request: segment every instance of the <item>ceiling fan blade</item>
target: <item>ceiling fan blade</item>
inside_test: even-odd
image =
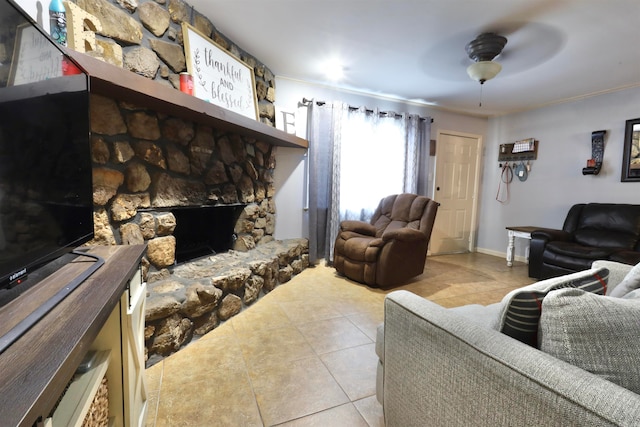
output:
[[[519,31],[511,36],[508,44],[500,55],[494,59],[503,66],[503,75],[509,75],[530,70],[554,57],[562,48],[566,42],[566,34],[560,30],[550,26],[537,23],[530,23]]]
[[[525,6],[518,10],[501,17],[499,20],[482,27],[480,33],[485,32],[493,32],[508,37],[520,30],[531,22],[535,22],[537,17],[543,15],[552,13],[556,9],[563,7],[562,1],[554,0],[527,1]]]
[[[471,64],[471,61],[466,54],[464,47],[468,41],[473,39],[477,35],[472,31],[467,30],[456,34],[446,39],[433,44],[418,58],[420,67],[424,73],[432,77],[447,81],[467,81],[468,77],[466,71],[467,66]]]

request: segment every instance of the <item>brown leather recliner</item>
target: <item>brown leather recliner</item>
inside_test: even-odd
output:
[[[429,243],[434,222],[439,204],[429,198],[409,193],[386,196],[381,200],[369,223],[350,220],[342,221],[334,249],[334,266],[338,273],[358,282],[375,287],[388,287],[399,285],[423,272]]]

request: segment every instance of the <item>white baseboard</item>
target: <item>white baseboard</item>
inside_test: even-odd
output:
[[[476,252],[494,256],[504,258],[506,264],[506,252],[497,251],[489,249],[483,248],[476,248],[475,250]],[[514,261],[522,262],[528,264],[528,258],[523,256],[517,255],[514,256]]]

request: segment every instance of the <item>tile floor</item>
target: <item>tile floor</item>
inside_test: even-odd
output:
[[[335,270],[322,264],[305,270],[199,340],[146,370],[149,399],[147,426],[163,427],[168,426],[297,426],[369,427],[383,426],[382,409],[375,397],[376,356],[374,351],[376,326],[383,321],[383,302],[386,291],[366,287],[336,275]],[[510,269],[503,258],[475,253],[428,257],[424,274],[397,289],[406,289],[447,307],[474,303],[487,304],[499,301],[510,290],[534,282],[527,275],[527,265],[516,262]]]

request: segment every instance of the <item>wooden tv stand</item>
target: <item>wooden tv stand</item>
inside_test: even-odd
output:
[[[95,246],[89,252],[105,259],[106,263],[0,355],[0,412],[3,426],[34,426],[81,425],[99,383],[105,375],[108,383],[110,426],[144,426],[146,411],[146,392],[144,382],[144,311],[146,288],[141,279],[140,262],[145,249],[144,245],[128,246]],[[0,337],[11,328],[87,268],[94,260],[84,257],[78,257],[5,306],[0,309]],[[87,351],[96,351],[100,356],[91,371],[65,393],[66,388]],[[50,417],[55,406],[54,416]]]

